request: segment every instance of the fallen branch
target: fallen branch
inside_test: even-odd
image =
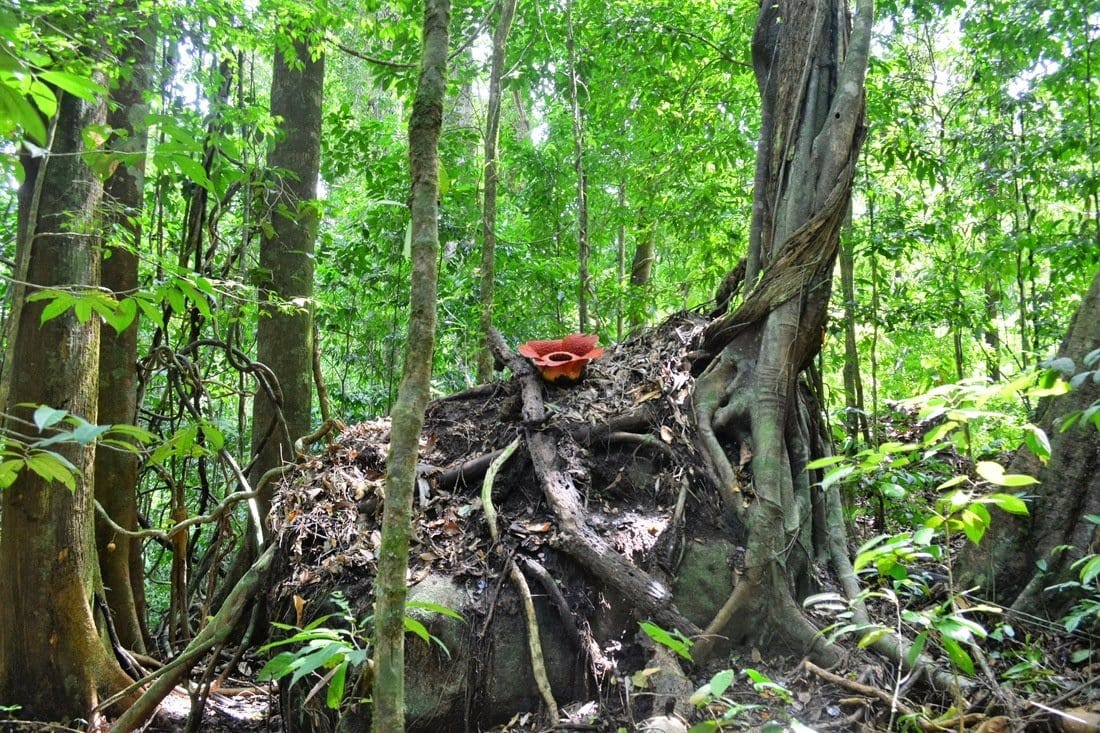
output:
[[[545,496],[558,519],[560,534],[557,540],[558,545],[604,582],[627,598],[633,599],[641,613],[650,617],[666,629],[677,630],[690,637],[697,637],[702,630],[681,614],[672,602],[672,592],[659,580],[635,565],[619,553],[589,525],[577,490],[570,473],[556,468],[558,434],[540,429],[546,422],[546,412],[542,397],[542,381],[527,361],[513,352],[505,343],[498,331],[490,330],[488,342],[496,358],[508,365],[522,384],[522,413],[528,450]]]

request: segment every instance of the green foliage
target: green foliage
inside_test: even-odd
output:
[[[1090,382],[1100,385],[1100,348],[1088,353],[1082,360],[1084,370],[1078,371],[1072,359],[1065,357],[1057,358],[1044,362],[1045,371],[1042,377],[1044,385],[1053,392],[1058,380],[1064,380],[1072,390],[1079,389]],[[1091,425],[1100,431],[1100,399],[1087,408],[1072,412],[1063,417],[1060,428],[1063,432],[1076,426],[1083,427]]]
[[[744,719],[752,712],[766,707],[758,703],[740,703],[727,693],[738,675],[733,669],[725,669],[715,674],[711,679],[696,690],[688,700],[708,718],[692,726],[689,733],[706,733],[723,729],[742,730],[754,721]],[[786,705],[791,704],[792,696],[789,690],[763,673],[753,668],[744,668],[741,673],[750,681],[757,695],[768,701],[777,700]],[[809,730],[793,719],[786,724],[770,719],[761,729],[778,731],[787,730],[802,731]]]
[[[639,623],[641,630],[655,642],[664,646],[682,658],[690,662],[692,658],[690,651],[693,642],[677,630],[670,632],[651,622],[645,621]]]
[[[9,487],[23,470],[29,470],[48,482],[57,481],[71,492],[76,490],[77,482],[81,477],[79,471],[64,455],[50,448],[66,444],[80,446],[98,444],[108,448],[138,453],[156,437],[142,428],[126,425],[97,425],[69,412],[43,405],[22,405],[22,407],[35,407],[32,420],[39,434],[45,436],[37,439],[8,430],[0,442],[0,489]]]
[[[1067,591],[1075,593],[1080,596],[1069,611],[1061,620],[1068,633],[1087,627],[1090,623],[1095,626],[1100,623],[1100,553],[1087,553],[1073,562],[1070,568],[1077,572],[1077,579],[1049,586],[1048,591]],[[1100,515],[1084,515],[1085,520],[1100,527]],[[1064,550],[1073,548],[1058,548]]]
[[[337,710],[345,698],[348,672],[369,663],[371,648],[371,629],[373,616],[359,618],[352,610],[346,598],[340,592],[332,594],[332,602],[339,608],[338,612],[321,616],[303,627],[271,622],[274,627],[290,634],[286,637],[265,645],[258,651],[266,652],[283,647],[291,646],[296,648],[281,651],[266,662],[258,675],[260,679],[277,680],[290,676],[289,685],[293,686],[307,677],[314,683],[302,703],[307,703],[322,690],[326,690],[326,706]],[[406,632],[416,635],[426,643],[435,643],[449,657],[449,651],[440,639],[431,634],[421,621],[406,615],[404,622]],[[430,602],[411,602],[406,607],[446,616],[461,621],[463,617],[451,609]],[[330,620],[338,621],[339,625],[328,624]]]

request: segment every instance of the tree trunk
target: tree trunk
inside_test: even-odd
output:
[[[138,288],[138,250],[141,240],[140,214],[143,206],[144,176],[147,133],[143,121],[146,108],[142,95],[149,87],[154,56],[153,33],[149,30],[130,36],[123,60],[131,72],[120,79],[110,95],[114,106],[108,113],[107,124],[113,129],[127,131],[125,136],[113,136],[110,147],[134,156],[133,161],[119,166],[106,181],[104,195],[107,205],[107,224],[116,244],[102,262],[101,284],[120,299],[132,295]],[[144,653],[148,635],[144,625],[144,566],[141,542],[117,533],[100,519],[96,522],[96,545],[107,601],[121,645]],[[111,328],[102,329],[99,356],[99,422],[103,424],[137,424],[137,353],[138,323],[136,313],[134,322],[119,333]],[[139,464],[137,454],[116,450],[98,450],[95,463],[95,497],[117,525],[129,530],[138,530],[136,494]]]
[[[282,134],[268,156],[268,167],[276,177],[275,189],[269,200],[269,223],[260,244],[260,287],[261,309],[257,332],[258,360],[269,368],[275,384],[260,385],[253,406],[252,450],[256,458],[249,477],[254,486],[265,472],[295,458],[293,442],[311,430],[314,250],[319,217],[316,201],[320,159],[324,65],[323,56],[316,55],[306,40],[295,40],[293,58],[278,51],[275,55],[270,105],[272,115],[283,120]],[[261,496],[258,502],[261,520],[266,518],[270,505],[270,493]],[[266,520],[262,529],[266,537]]]
[[[867,422],[856,333],[856,303],[854,273],[855,263],[851,242],[842,242],[839,254],[842,296],[844,305],[844,359],[843,376],[845,399],[845,427],[849,440],[853,442],[860,436],[865,443],[870,443],[870,435]]]
[[[102,592],[93,532],[93,478],[94,446],[65,442],[50,447],[75,467],[76,485],[73,491],[24,467],[10,487],[0,493],[3,508],[0,549],[0,701],[20,705],[20,716],[42,720],[89,719],[97,702],[130,681],[100,637],[93,608],[93,595]],[[25,166],[26,177],[19,201],[30,206],[24,213],[26,226],[17,246],[26,252],[28,293],[48,288],[86,288],[99,286],[100,257],[95,218],[103,197],[102,185],[83,160],[82,131],[89,125],[106,123],[106,101],[84,102],[68,94],[59,94],[60,104],[49,156]],[[35,408],[20,405],[50,405],[95,423],[98,379],[99,325],[95,317],[82,324],[71,310],[40,324],[44,303],[25,302],[17,324],[5,429],[19,433],[34,433],[27,425]]]
[[[409,324],[402,383],[393,410],[389,453],[387,457],[382,537],[375,583],[375,675],[373,729],[377,733],[396,733],[405,729],[404,644],[404,618],[412,505],[420,436],[429,395],[435,340],[437,297],[439,156],[438,149],[446,84],[450,5],[449,0],[426,0],[424,9],[423,52],[418,85],[409,122],[409,158],[412,187],[411,202],[412,269]]]
[[[849,204],[851,184],[863,132],[863,85],[873,12],[869,1],[861,0],[852,32],[847,7],[841,0],[812,4],[782,0],[762,5],[753,41],[753,62],[762,99],[762,124],[757,161],[745,298],[737,309],[713,323],[704,336],[703,351],[714,356],[696,382],[693,400],[700,446],[731,518],[744,526],[748,533],[745,573],[725,607],[735,643],[769,641],[770,646],[806,653],[822,642],[794,601],[811,590],[810,566],[832,542],[829,533],[843,532],[843,526],[824,526],[823,492],[812,492],[806,469],[814,436],[813,407],[799,388],[798,373],[809,366],[820,347],[840,232]],[[733,465],[751,454],[753,484],[743,485]],[[733,444],[737,462],[726,453],[723,444]],[[828,660],[830,654],[818,648],[817,654]]]
[[[578,92],[579,83],[577,65],[577,57],[572,16],[573,0],[566,0],[565,8],[566,20],[566,43],[568,58],[568,82],[574,144],[574,168],[577,180],[577,233],[578,255],[578,327],[581,332],[587,332],[589,328],[588,298],[591,287],[589,266],[588,211],[587,180],[584,159],[583,121]]]
[[[504,0],[494,33],[490,74],[488,105],[486,114],[484,202],[482,216],[482,230],[479,330],[479,348],[477,368],[477,383],[487,383],[492,379],[493,359],[488,344],[488,333],[493,324],[493,306],[494,294],[497,192],[499,176],[498,163],[498,145],[502,90],[502,79],[507,40],[518,0]]]
[[[1089,377],[1078,388],[1066,394],[1044,400],[1035,421],[1050,436],[1051,458],[1044,467],[1027,447],[1020,447],[1008,471],[1036,476],[1041,482],[1028,491],[1029,515],[1023,518],[998,513],[979,547],[967,546],[959,562],[958,576],[963,586],[980,585],[985,596],[1024,612],[1058,618],[1074,599],[1070,593],[1054,596],[1043,593],[1048,586],[1075,578],[1070,565],[1100,543],[1100,529],[1083,516],[1100,514],[1100,431],[1092,425],[1078,425],[1064,431],[1059,428],[1068,414],[1085,409],[1100,400],[1100,385]],[[1100,346],[1100,271],[1080,305],[1056,356],[1072,358],[1078,372],[1086,371],[1082,358]],[[1036,568],[1040,560],[1048,566],[1046,573]],[[1057,547],[1068,547],[1064,552],[1054,552]]]
[[[650,313],[649,295],[648,291],[655,257],[655,249],[658,226],[656,222],[649,222],[639,231],[633,256],[630,275],[629,322],[632,332],[644,326]]]

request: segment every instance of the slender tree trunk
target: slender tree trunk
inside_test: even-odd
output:
[[[870,438],[864,402],[863,387],[860,372],[860,359],[856,336],[856,301],[854,272],[855,266],[852,242],[842,239],[839,255],[842,297],[844,305],[844,329],[845,335],[843,376],[846,408],[845,419],[846,432],[852,441],[861,435],[865,443],[870,443]]]
[[[616,314],[616,340],[622,340],[623,334],[625,307],[625,293],[626,229],[625,223],[620,221],[616,234],[616,280],[618,291]],[[618,204],[620,216],[625,216],[626,206],[626,181],[621,181],[618,188]]]
[[[650,308],[648,294],[648,288],[655,259],[655,250],[657,234],[657,222],[648,222],[640,232],[636,243],[631,266],[630,281],[631,290],[629,300],[630,326],[632,330],[639,328],[644,325],[647,320]]]
[[[485,178],[482,223],[481,277],[480,281],[479,346],[477,370],[477,381],[482,384],[492,380],[493,360],[488,344],[488,334],[493,325],[493,305],[494,295],[497,193],[499,177],[498,162],[498,145],[502,90],[502,79],[507,40],[518,0],[503,0],[494,33],[490,77],[485,139]]]
[[[76,467],[76,487],[73,492],[25,467],[10,487],[0,493],[2,524],[0,531],[0,698],[6,704],[20,704],[20,716],[41,720],[89,719],[96,703],[129,681],[99,634],[92,596],[102,592],[95,547],[93,510],[94,446],[65,443],[50,447]],[[58,118],[48,157],[27,166],[23,192],[20,203],[32,203],[24,213],[26,226],[17,247],[27,252],[27,292],[50,288],[86,288],[99,286],[100,257],[95,218],[102,200],[103,187],[83,159],[82,131],[89,125],[106,123],[106,101],[85,102],[59,92]],[[82,324],[71,310],[41,324],[42,302],[26,302],[22,308],[14,344],[6,428],[20,433],[34,433],[31,405],[51,405],[95,423],[98,380],[99,326],[96,318]]]
[[[565,10],[566,16],[566,43],[568,58],[568,81],[574,144],[574,167],[577,180],[577,233],[578,255],[578,327],[581,332],[587,332],[589,327],[588,298],[591,287],[589,267],[589,258],[587,182],[584,159],[583,121],[578,92],[579,83],[577,65],[577,56],[572,16],[573,0],[566,0]]]
[[[423,29],[423,53],[418,86],[409,123],[409,156],[412,190],[410,201],[413,269],[411,282],[410,313],[403,377],[397,401],[391,411],[392,427],[387,465],[382,535],[375,586],[375,672],[373,730],[377,733],[397,733],[404,730],[404,617],[412,507],[420,435],[429,394],[435,339],[437,297],[439,140],[446,83],[450,6],[449,0],[426,0]]]
[[[257,332],[258,360],[270,369],[276,383],[259,388],[254,401],[252,450],[256,457],[250,478],[254,485],[266,471],[294,459],[293,441],[310,432],[312,399],[313,305],[314,249],[319,217],[316,199],[320,160],[324,59],[305,40],[295,40],[293,57],[276,52],[271,93],[271,115],[282,119],[282,134],[268,155],[268,168],[277,175],[275,188],[269,199],[270,223],[260,243],[260,287],[261,309]],[[269,492],[259,498],[260,517],[266,519],[271,499]]]
[[[122,58],[130,73],[120,78],[111,94],[113,108],[108,112],[107,123],[113,129],[126,131],[126,135],[112,137],[111,147],[135,156],[133,161],[118,167],[105,183],[106,223],[116,241],[102,263],[101,283],[120,299],[131,296],[138,288],[138,252],[140,248],[147,132],[143,123],[146,107],[143,96],[150,87],[155,41],[151,29],[132,35]],[[148,635],[144,621],[144,566],[141,542],[117,533],[101,520],[96,522],[96,540],[100,570],[106,590],[106,598],[120,643],[129,649],[144,652]],[[109,327],[102,330],[99,355],[99,422],[106,424],[137,424],[137,353],[138,323],[136,313],[134,322],[120,333]],[[95,462],[95,497],[116,524],[130,530],[138,529],[136,496],[139,463],[137,454],[115,450],[99,450]]]

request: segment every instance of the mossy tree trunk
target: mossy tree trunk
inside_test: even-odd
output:
[[[373,729],[376,733],[397,733],[405,729],[404,644],[404,618],[413,497],[420,436],[429,395],[435,340],[439,243],[438,232],[439,157],[438,149],[446,84],[450,10],[450,0],[425,0],[423,30],[423,51],[418,84],[409,123],[409,158],[412,190],[410,203],[412,250],[410,313],[402,381],[397,401],[391,412],[392,423],[389,453],[387,457],[382,535],[375,586],[375,671]]]
[[[73,491],[26,468],[0,496],[3,505],[0,546],[0,700],[7,705],[19,704],[21,717],[42,720],[90,719],[97,703],[130,681],[101,637],[94,608],[94,594],[102,593],[95,546],[93,502],[94,446],[60,442],[50,447],[75,467],[76,485]],[[24,160],[25,181],[20,196],[22,230],[16,259],[26,262],[26,293],[52,288],[93,288],[99,286],[100,254],[96,229],[103,186],[83,158],[82,131],[89,125],[106,123],[105,99],[87,102],[59,92],[60,104],[48,156]],[[97,419],[99,324],[95,317],[81,324],[72,309],[41,324],[44,301],[24,302],[15,329],[10,387],[5,406],[7,431],[33,435],[33,404],[62,409],[94,423]]]
[[[1088,515],[1100,515],[1100,432],[1093,424],[1077,425],[1065,431],[1059,429],[1068,415],[1087,409],[1100,400],[1100,384],[1090,377],[1070,393],[1044,400],[1035,421],[1050,436],[1051,460],[1044,466],[1026,446],[1019,448],[1008,471],[1035,476],[1041,483],[1028,489],[1029,516],[1019,517],[998,513],[979,547],[967,546],[960,559],[959,580],[965,586],[978,585],[985,597],[1027,613],[1058,618],[1075,599],[1074,593],[1050,594],[1044,592],[1048,586],[1077,578],[1071,565],[1084,554],[1100,551],[1100,527],[1084,518]],[[1100,271],[1080,305],[1056,356],[1072,359],[1077,373],[1089,370],[1083,363],[1084,357],[1100,346]],[[1039,561],[1048,568],[1041,572]]]
[[[811,591],[810,564],[825,555],[829,532],[842,532],[844,527],[826,526],[824,496],[814,488],[806,470],[816,432],[814,406],[799,385],[799,372],[809,367],[821,344],[841,228],[849,206],[851,183],[863,133],[863,89],[873,12],[870,0],[860,0],[853,28],[844,0],[811,3],[782,0],[763,3],[753,39],[753,62],[762,100],[762,122],[757,162],[744,300],[737,309],[714,322],[704,336],[703,350],[711,359],[697,381],[693,398],[700,444],[731,518],[745,527],[748,536],[745,573],[723,611],[733,621],[734,643],[762,642],[804,653],[819,642],[816,631],[802,615],[795,600]],[[737,468],[751,455],[752,481],[744,483]]]
[[[105,182],[104,198],[111,249],[105,254],[101,275],[102,285],[122,299],[138,289],[138,249],[141,239],[140,213],[143,205],[145,154],[147,139],[144,118],[147,108],[142,95],[149,88],[154,55],[153,33],[147,30],[130,36],[121,61],[130,71],[121,76],[111,93],[112,107],[108,112],[107,125],[126,134],[113,137],[110,146],[135,157],[118,167]],[[144,627],[144,567],[141,543],[115,531],[104,521],[96,520],[96,544],[106,596],[120,643],[132,650],[145,652],[147,632]],[[99,422],[103,424],[137,424],[137,353],[138,321],[135,313],[135,321],[119,333],[111,328],[102,329],[99,358]],[[95,496],[114,523],[130,530],[138,529],[136,496],[139,464],[137,454],[115,450],[99,450],[95,461]]]

